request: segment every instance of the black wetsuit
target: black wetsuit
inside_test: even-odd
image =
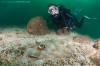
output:
[[[51,15],[51,17],[53,21],[57,26],[57,27],[61,29],[65,27],[67,27],[67,30],[72,30],[74,26],[80,28],[83,24],[84,18],[83,16],[80,22],[78,22],[77,18],[73,15],[71,13],[69,9],[65,9],[64,7],[59,7],[59,14],[53,15]]]

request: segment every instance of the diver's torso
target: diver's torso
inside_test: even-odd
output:
[[[56,24],[59,28],[63,28],[67,26],[68,18],[66,15],[57,14],[52,16]]]

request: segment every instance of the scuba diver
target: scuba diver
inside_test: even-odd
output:
[[[69,31],[73,31],[73,28],[78,27],[76,28],[81,28],[84,22],[84,19],[92,19],[86,16],[83,16],[80,21],[81,22],[78,21],[76,17],[72,14],[70,9],[67,9],[62,6],[62,5],[58,7],[56,5],[52,4],[48,6],[48,12],[51,16],[52,21],[56,24],[58,28],[58,32],[59,34],[63,34],[63,32],[64,34],[63,29],[66,29],[69,33]]]

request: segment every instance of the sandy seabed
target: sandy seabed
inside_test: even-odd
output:
[[[95,54],[96,54],[98,50],[93,47],[94,43],[95,45],[95,41],[90,38],[86,36],[82,36],[75,33],[71,33],[68,35],[58,35],[54,32],[48,33],[50,34],[42,35],[32,35],[28,34],[26,29],[24,28],[13,27],[3,28],[1,26],[0,31],[0,66],[99,66],[94,62],[92,60],[93,58]],[[91,58],[92,56],[92,59]]]

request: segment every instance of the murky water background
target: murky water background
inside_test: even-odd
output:
[[[79,19],[83,16],[81,15],[86,15],[90,17],[94,17],[98,19],[94,20],[86,20],[83,27],[80,29],[76,29],[77,32],[84,35],[88,35],[92,37],[93,38],[100,38],[100,7],[99,3],[100,5],[100,0],[20,0],[22,1],[18,0],[20,1],[16,0],[0,0],[0,23],[1,27],[3,25],[17,25],[26,26],[28,22],[30,19],[31,18],[37,16],[43,16],[44,18],[45,19],[46,19],[48,23],[50,28],[54,28],[55,28],[55,24],[54,27],[50,26],[52,25],[52,22],[51,22],[48,14],[47,11],[48,4],[53,4],[51,3],[59,5],[61,4],[65,6],[67,8],[71,9],[72,11],[72,13],[76,13],[77,11],[81,10],[79,14],[77,16],[78,19],[81,20]]]

